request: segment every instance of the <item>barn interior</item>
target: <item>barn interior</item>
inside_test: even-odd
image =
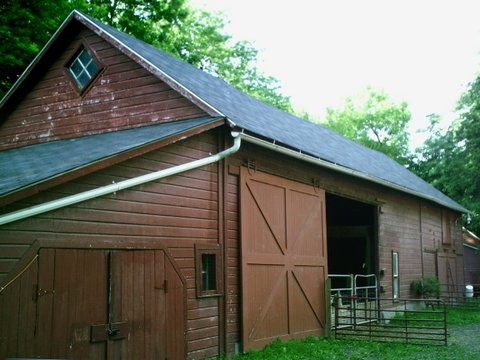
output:
[[[364,275],[376,273],[377,264],[376,237],[376,206],[331,194],[326,194],[326,202],[328,261],[329,274],[360,274]]]

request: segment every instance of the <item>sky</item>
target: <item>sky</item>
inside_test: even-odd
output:
[[[457,101],[468,85],[480,71],[480,0],[474,0],[230,0],[190,0],[191,6],[212,11],[221,11],[229,22],[225,29],[236,40],[249,40],[258,50],[259,68],[268,75],[273,76],[279,80],[284,94],[290,96],[296,110],[304,110],[320,120],[324,119],[326,107],[340,107],[347,96],[353,96],[365,90],[369,85],[376,89],[384,90],[392,100],[398,103],[406,101],[412,114],[411,127],[412,148],[420,145],[426,135],[417,134],[418,130],[428,125],[427,115],[433,113],[441,114],[445,126],[455,118],[454,109]]]

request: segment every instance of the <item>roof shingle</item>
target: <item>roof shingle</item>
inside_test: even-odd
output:
[[[203,118],[186,120],[106,133],[44,143],[7,150],[0,152],[0,196],[7,194],[60,175],[83,167],[110,157],[169,137],[197,127],[205,125],[218,119],[218,117]]]
[[[153,69],[172,85],[179,86],[208,108],[213,109],[216,114],[225,116],[239,128],[254,136],[272,141],[287,148],[294,149],[344,168],[353,170],[381,183],[396,189],[403,189],[407,192],[432,200],[458,211],[467,212],[465,208],[445,195],[398,163],[381,153],[365,147],[346,138],[322,126],[297,117],[266,104],[240,91],[219,78],[211,75],[156,48],[111,27],[78,11],[74,11],[70,17],[81,22],[122,51],[126,49],[144,66]]]

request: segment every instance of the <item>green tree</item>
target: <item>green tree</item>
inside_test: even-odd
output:
[[[50,1],[26,0],[4,0],[0,6],[0,36],[6,40],[1,43],[0,54],[0,97],[4,95],[61,23],[70,11],[76,8],[116,28],[172,54],[221,78],[249,94],[286,111],[292,111],[289,97],[281,94],[278,80],[260,72],[257,67],[257,51],[250,43],[243,41],[234,42],[230,36],[224,33],[225,19],[219,15],[195,10],[187,6],[185,0],[54,0]]]
[[[65,0],[37,1],[1,0],[0,5],[0,47],[0,99],[4,95],[53,34],[57,28],[70,11],[69,7]]]
[[[173,25],[163,46],[159,44],[163,49],[180,58],[212,74],[221,78],[230,84],[251,95],[284,111],[293,112],[289,96],[282,95],[278,80],[259,71],[257,64],[258,51],[248,41],[233,41],[232,37],[221,30],[225,27],[225,19],[217,13],[211,13],[192,9],[187,17]]]
[[[390,100],[385,91],[377,91],[368,86],[367,91],[356,97],[347,97],[342,107],[338,108],[327,108],[326,121],[324,125],[349,138],[375,150],[381,151],[402,164],[407,164],[409,160],[409,134],[407,129],[411,116],[406,102],[397,104]]]
[[[410,168],[420,176],[446,194],[459,202],[470,211],[471,222],[466,222],[467,227],[475,233],[480,234],[480,94],[480,75],[470,85],[459,101],[458,106],[459,116],[446,131],[440,131],[438,124],[440,119],[436,114],[430,117],[431,124],[428,129],[430,135],[422,147],[417,150],[417,159]]]

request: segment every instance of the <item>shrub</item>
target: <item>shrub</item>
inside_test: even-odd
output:
[[[439,280],[435,277],[423,277],[412,281],[410,287],[411,291],[419,298],[439,298],[441,290],[441,286]]]

